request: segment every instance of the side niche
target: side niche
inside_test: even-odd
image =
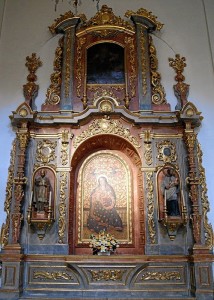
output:
[[[28,210],[27,221],[34,229],[37,233],[39,238],[43,239],[45,235],[47,229],[51,226],[54,221],[55,209],[55,201],[56,179],[55,172],[51,168],[47,167],[43,167],[36,169],[33,175],[32,180],[32,189],[30,202]]]
[[[174,240],[177,234],[178,229],[182,226],[185,226],[187,222],[187,211],[184,199],[182,187],[181,180],[179,173],[174,166],[170,165],[171,164],[167,164],[159,170],[157,174],[158,199],[158,205],[159,221],[167,230],[170,240]]]

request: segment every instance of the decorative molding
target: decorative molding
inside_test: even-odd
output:
[[[157,20],[157,16],[153,15],[152,12],[149,11],[143,8],[141,8],[136,12],[132,12],[134,11],[128,10],[125,14],[125,16],[129,18],[132,16],[139,16],[143,17],[153,23],[156,27],[156,28],[158,31],[161,30],[164,24],[163,24],[158,21]]]
[[[106,5],[103,5],[99,11],[97,12],[95,16],[90,19],[90,20],[83,24],[84,29],[85,28],[97,26],[112,26],[123,27],[128,30],[134,31],[134,28],[129,22],[125,21],[120,17],[115,16],[111,8]]]
[[[152,103],[158,105],[167,103],[165,96],[166,98],[166,96],[164,88],[161,83],[161,76],[159,72],[157,71],[158,69],[158,61],[156,51],[156,49],[153,43],[153,40],[151,36],[149,36],[149,50],[150,62],[151,76],[152,96]]]
[[[67,189],[67,181],[68,177],[67,172],[61,172],[60,175],[61,180],[60,181],[60,196],[59,194],[60,199],[59,208],[58,206],[59,213],[58,228],[58,232],[59,238],[58,243],[62,244],[64,243],[66,224],[66,194],[65,190]]]
[[[67,273],[68,272],[58,271],[54,272],[40,271],[34,271],[33,274],[33,279],[51,280],[57,281],[58,280],[66,280],[70,281],[74,280],[73,276]]]
[[[55,160],[56,156],[55,155],[55,149],[57,145],[57,142],[55,141],[53,142],[49,140],[44,140],[42,141],[38,141],[37,145],[37,149],[36,153],[37,155],[36,160],[39,162],[46,164],[50,162],[51,161]]]
[[[141,146],[137,138],[131,135],[130,130],[129,128],[124,128],[120,121],[118,120],[110,120],[107,116],[102,119],[98,119],[93,121],[93,123],[89,125],[88,129],[83,131],[79,136],[75,137],[73,145],[75,149],[76,148],[83,142],[89,138],[96,135],[101,134],[110,134],[117,135],[125,139],[130,142],[133,146],[137,148],[141,147]]]
[[[209,204],[207,193],[207,188],[206,181],[205,170],[202,164],[202,159],[203,153],[201,149],[201,147],[199,143],[197,143],[197,153],[198,165],[198,169],[200,176],[201,195],[201,199],[203,212],[203,219],[205,234],[205,242],[206,246],[212,249],[214,242],[213,231],[212,226],[208,221],[207,213],[208,213],[210,209]]]
[[[172,280],[181,280],[181,276],[180,272],[176,271],[173,271],[169,272],[147,272],[142,276],[141,280],[145,281],[148,280],[167,281]]]
[[[146,172],[146,192],[148,204],[147,204],[148,222],[148,226],[149,236],[151,244],[155,244],[156,240],[156,234],[154,216],[154,187],[152,178],[153,176],[153,172]]]
[[[97,270],[99,271],[89,270],[89,272],[91,273],[93,281],[122,281],[123,274],[125,273],[125,270],[117,270],[114,269],[110,270]]]
[[[46,100],[44,105],[57,105],[60,101],[61,86],[62,76],[61,69],[62,71],[62,67],[63,49],[64,37],[63,37],[59,39],[58,45],[59,45],[56,49],[55,53],[55,57],[53,65],[54,67],[54,71],[51,76],[51,84],[47,91],[46,96]]]

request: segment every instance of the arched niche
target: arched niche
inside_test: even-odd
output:
[[[118,254],[144,254],[145,238],[144,213],[143,188],[143,180],[141,170],[142,163],[139,155],[136,149],[127,141],[122,138],[112,135],[105,134],[90,138],[81,144],[76,150],[73,156],[71,163],[72,168],[70,181],[71,183],[69,209],[69,254],[92,254],[90,247],[89,249],[90,234],[98,232],[98,229],[93,228],[93,225],[89,225],[89,216],[92,196],[98,188],[99,184],[99,178],[105,178],[110,190],[112,190],[116,197],[113,214],[114,218],[122,220],[122,227],[120,221],[115,223],[110,221],[108,225],[104,229],[113,234],[119,240],[120,246],[118,250]]]

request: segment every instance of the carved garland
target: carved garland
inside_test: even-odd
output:
[[[59,211],[58,232],[59,238],[58,243],[64,243],[65,232],[66,224],[66,196],[65,189],[67,189],[67,173],[65,172],[61,172],[60,175],[61,179],[60,184],[60,196]]]
[[[137,138],[131,135],[130,130],[129,128],[124,128],[120,121],[116,120],[111,120],[107,118],[104,118],[100,120],[94,120],[92,124],[90,124],[88,129],[84,131],[78,136],[74,139],[74,148],[77,148],[82,142],[95,135],[102,134],[112,134],[117,135],[124,138],[129,141],[132,145],[139,149],[140,145]]]
[[[150,240],[151,244],[155,244],[156,236],[155,226],[154,217],[154,188],[152,179],[153,175],[153,172],[146,172],[146,188],[148,204],[148,227]]]
[[[12,147],[10,158],[10,166],[8,170],[8,175],[6,191],[6,197],[4,205],[4,210],[6,213],[6,220],[5,224],[3,223],[1,230],[1,246],[4,247],[8,244],[9,233],[10,219],[10,210],[12,198],[13,183],[15,167],[16,147],[17,147],[16,142],[16,140],[14,140]]]

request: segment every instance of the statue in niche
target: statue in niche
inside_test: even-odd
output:
[[[172,168],[164,168],[163,171],[163,175],[161,185],[161,192],[164,199],[164,202],[166,207],[166,211],[168,216],[180,216],[180,207],[179,209],[180,194],[179,179],[176,171]]]
[[[87,84],[125,84],[124,58],[124,48],[116,44],[112,43],[102,43],[94,45],[87,50]]]
[[[45,170],[43,168],[40,172],[40,176],[36,177],[34,181],[34,190],[33,205],[36,209],[38,213],[45,212],[48,208],[49,205],[51,205],[51,186],[49,178],[46,176],[47,174]]]
[[[116,201],[116,196],[113,188],[108,182],[106,177],[102,176],[98,180],[98,184],[96,188],[91,192],[90,201],[90,209],[89,216],[87,221],[87,225],[90,230],[98,233],[102,230],[107,230],[110,226],[114,227],[118,231],[122,231],[123,229],[122,221],[115,207]]]

